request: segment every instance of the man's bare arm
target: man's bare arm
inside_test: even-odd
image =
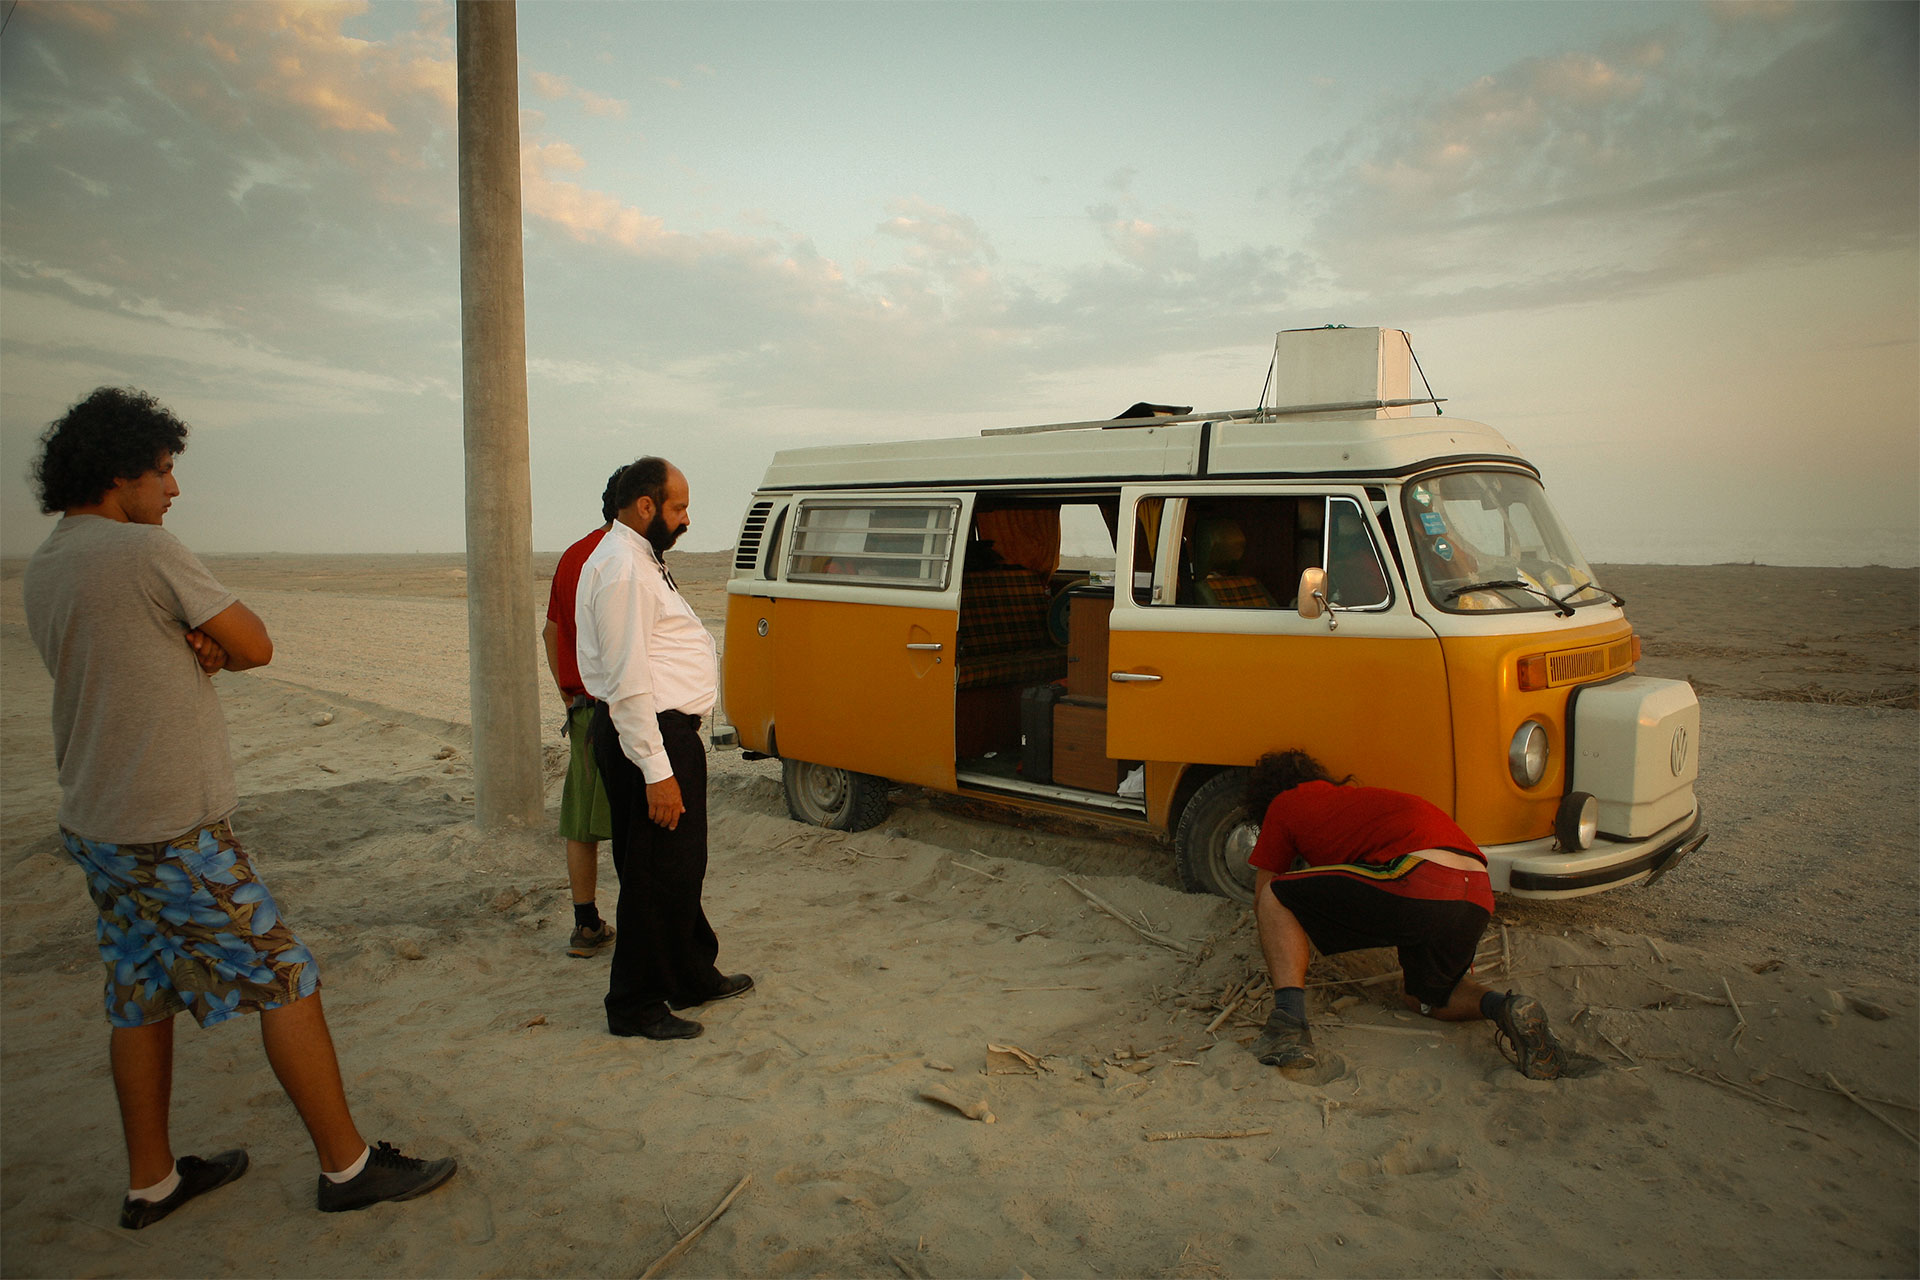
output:
[[[224,670],[237,671],[263,666],[271,661],[273,654],[272,641],[261,619],[242,603],[236,602],[202,624],[197,630],[216,643],[225,655]]]

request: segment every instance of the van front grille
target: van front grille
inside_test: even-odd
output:
[[[1548,659],[1549,686],[1585,682],[1604,677],[1632,665],[1632,645],[1629,639],[1611,645],[1550,655]]]
[[[751,571],[757,566],[760,546],[767,520],[773,504],[769,501],[753,503],[746,516],[736,546],[734,569]]]

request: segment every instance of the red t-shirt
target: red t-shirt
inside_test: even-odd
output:
[[[551,585],[546,618],[556,624],[559,632],[557,680],[569,698],[587,695],[577,667],[575,607],[578,583],[584,563],[607,532],[599,528],[570,546],[558,560]]]
[[[1470,872],[1422,859],[1406,860],[1403,855],[1427,849],[1449,849],[1485,862],[1479,848],[1443,811],[1419,796],[1381,788],[1334,785],[1316,781],[1302,784],[1276,796],[1266,813],[1257,843],[1249,859],[1253,866],[1281,875],[1339,875],[1372,883],[1386,891],[1417,899],[1472,901],[1492,913],[1493,903],[1488,877],[1483,870]]]

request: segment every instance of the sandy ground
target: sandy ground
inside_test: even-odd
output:
[[[1497,1054],[1485,1024],[1437,1029],[1398,1010],[1379,953],[1316,964],[1315,1022],[1328,1062],[1308,1080],[1261,1068],[1243,1048],[1266,1004],[1234,997],[1259,965],[1250,925],[1237,906],[1179,892],[1163,846],[994,822],[909,794],[881,828],[849,837],[787,821],[775,766],[715,755],[713,858],[706,897],[727,968],[753,971],[757,992],[704,1012],[705,1037],[667,1046],[605,1035],[604,963],[564,957],[568,894],[558,840],[544,834],[484,836],[471,824],[465,605],[458,557],[214,557],[214,569],[268,620],[279,650],[270,668],[220,679],[244,796],[237,823],[288,915],[321,960],[327,1006],[362,1129],[415,1151],[459,1155],[461,1174],[427,1199],[334,1218],[314,1212],[312,1152],[245,1024],[180,1033],[174,1127],[180,1151],[251,1148],[248,1177],[137,1236],[114,1227],[124,1170],[98,1011],[100,968],[80,875],[56,848],[46,679],[21,625],[16,563],[0,573],[0,1271],[7,1275],[636,1275],[748,1178],[731,1206],[672,1268],[680,1275],[1913,1275],[1916,1270],[1916,1020],[1920,573],[1902,571],[1608,566],[1648,644],[1643,672],[1691,678],[1703,694],[1702,784],[1713,840],[1659,885],[1564,903],[1503,902],[1481,969],[1541,997],[1592,1071],[1554,1084],[1522,1080]],[[725,555],[679,557],[676,575],[716,626]],[[937,1084],[995,1114],[982,1124],[919,1098]],[[1067,878],[1144,924],[1153,941],[1095,909]],[[549,739],[550,806],[557,803],[561,743]],[[1158,1138],[1195,1129],[1248,1136]]]

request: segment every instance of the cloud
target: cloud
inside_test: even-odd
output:
[[[1297,185],[1301,201],[1316,212],[1314,246],[1338,286],[1364,294],[1412,281],[1412,292],[1443,304],[1508,306],[1571,299],[1598,288],[1641,289],[1766,263],[1914,244],[1917,135],[1914,12],[1910,6],[1833,5],[1799,9],[1757,5],[1717,10],[1715,23],[1669,26],[1654,35],[1603,50],[1527,59],[1431,100],[1406,98],[1339,143],[1315,152]]]
[[[567,76],[535,71],[527,80],[539,97],[552,101],[572,101],[578,103],[586,114],[602,118],[625,118],[628,106],[625,101],[588,90],[575,85]]]

